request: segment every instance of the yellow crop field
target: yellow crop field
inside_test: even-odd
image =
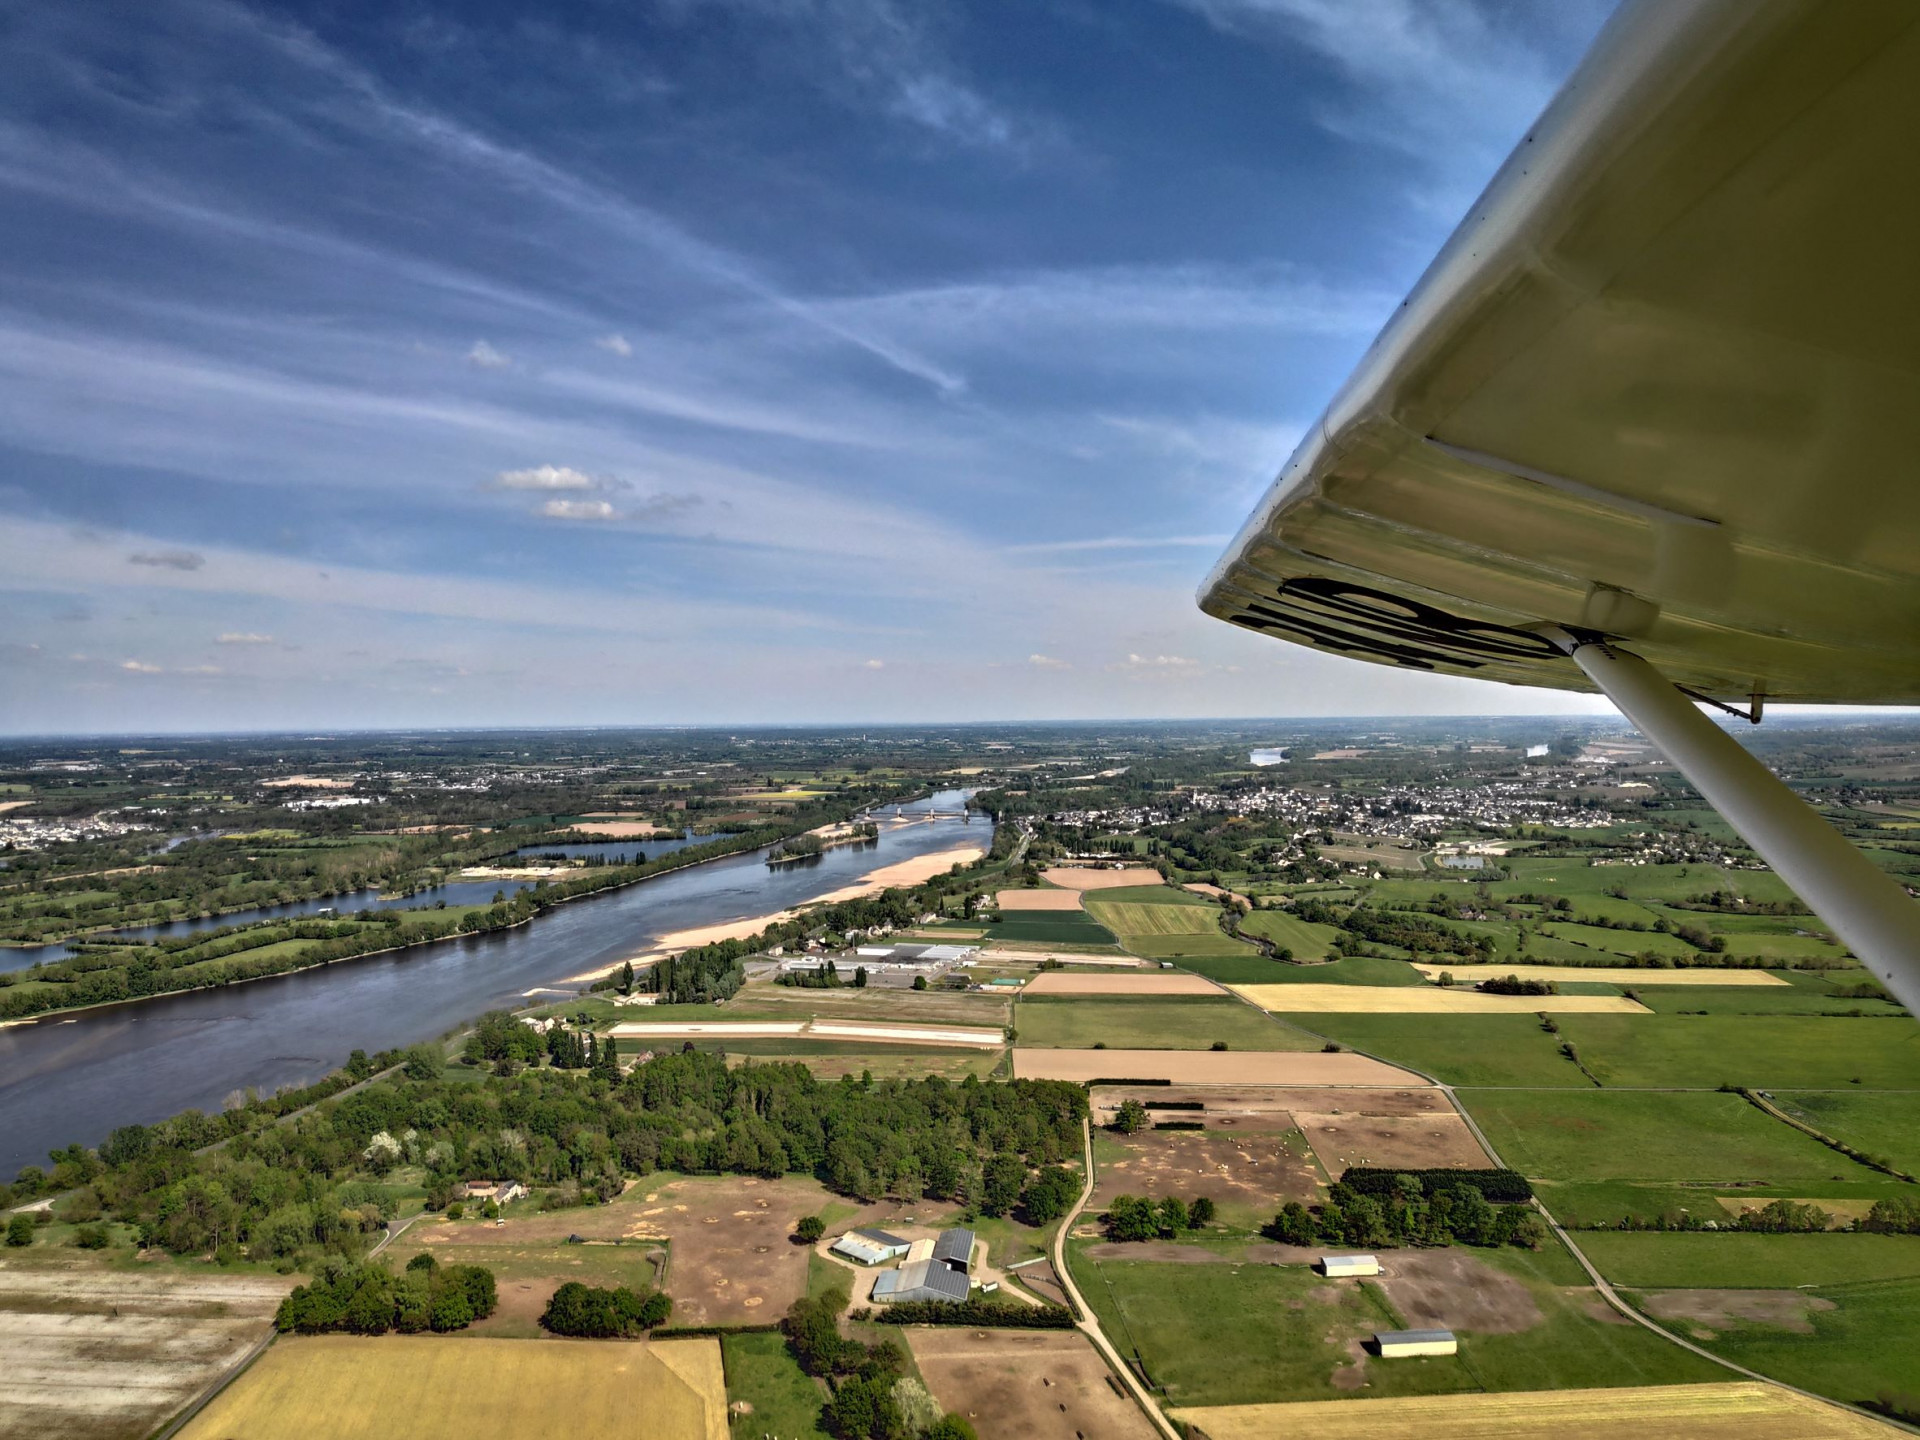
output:
[[[1767,971],[1697,967],[1680,969],[1527,965],[1502,969],[1496,965],[1453,966],[1416,962],[1414,967],[1432,980],[1448,969],[1465,985],[1490,975],[1520,974],[1522,978],[1564,983],[1592,982],[1628,986],[1787,986],[1790,982]]]
[[[1667,1440],[1872,1440],[1890,1433],[1885,1426],[1851,1412],[1771,1386],[1748,1382],[1735,1383],[1265,1404],[1172,1410],[1199,1440],[1279,1440],[1308,1435],[1315,1440],[1569,1440],[1637,1440],[1648,1435]]]
[[[1646,1008],[1625,997],[1590,995],[1514,996],[1488,994],[1465,988],[1446,989],[1435,986],[1372,986],[1311,983],[1233,985],[1227,987],[1262,1008],[1274,1012],[1478,1014],[1483,1013],[1564,1013],[1585,1012],[1647,1014]]]
[[[260,1360],[211,1402],[182,1432],[182,1440],[467,1440],[477,1435],[502,1435],[531,1440],[727,1440],[726,1396],[719,1346],[713,1338],[647,1342],[567,1342],[421,1336],[366,1337],[325,1335],[279,1340]]]
[[[1210,935],[1220,932],[1218,912],[1214,907],[1189,904],[1160,904],[1102,901],[1096,895],[1087,900],[1085,908],[1095,919],[1122,937],[1141,935]]]
[[[1081,892],[1074,889],[1003,889],[996,894],[996,902],[1002,911],[1075,911],[1081,909]]]

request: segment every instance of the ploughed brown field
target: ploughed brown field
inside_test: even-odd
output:
[[[1077,911],[1082,909],[1081,894],[1079,890],[1053,889],[1010,889],[997,892],[996,900],[1002,911]]]
[[[1368,1114],[1364,1100],[1351,1109],[1343,1107],[1338,1113],[1296,1110],[1293,1117],[1328,1173],[1336,1177],[1350,1166],[1413,1170],[1427,1168],[1481,1168],[1492,1164],[1459,1114],[1439,1112],[1412,1116]]]
[[[1192,974],[1159,972],[1102,974],[1047,971],[1038,975],[1022,988],[1023,995],[1223,995],[1221,988],[1204,977]]]
[[[1072,867],[1051,867],[1042,872],[1043,878],[1052,884],[1069,889],[1085,891],[1145,885],[1162,885],[1164,881],[1158,870],[1146,867],[1126,867],[1118,869],[1107,869]]]
[[[1157,1432],[1124,1393],[1091,1343],[1077,1331],[1032,1331],[910,1327],[903,1331],[930,1392],[944,1409],[966,1416],[981,1436],[1003,1440],[1157,1440]]]
[[[1330,1096],[1325,1090],[1259,1086],[1225,1087],[1207,1086],[1097,1086],[1090,1095],[1095,1124],[1107,1125],[1126,1099],[1140,1100],[1157,1120],[1178,1119],[1203,1122],[1209,1129],[1293,1129],[1295,1112],[1341,1111],[1348,1115],[1379,1117],[1450,1116],[1456,1113],[1443,1091],[1433,1087],[1344,1090]],[[1204,1106],[1202,1110],[1186,1108],[1196,1104]]]
[[[1168,1080],[1176,1084],[1229,1085],[1419,1087],[1429,1083],[1405,1070],[1351,1052],[1225,1052],[1161,1050],[1080,1050],[1016,1048],[1012,1053],[1016,1078],[1059,1079],[1082,1083],[1092,1080]]]
[[[1877,1440],[1891,1433],[1885,1425],[1772,1386],[1749,1382],[1735,1383],[1328,1401],[1178,1409],[1171,1412],[1197,1440],[1381,1440],[1686,1440]]]
[[[141,1440],[270,1332],[273,1313],[294,1282],[292,1278],[190,1272],[157,1265],[152,1273],[112,1271],[81,1262],[63,1266],[0,1264],[0,1437],[13,1440],[71,1437],[75,1440]]]

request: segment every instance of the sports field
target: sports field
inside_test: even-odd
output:
[[[1085,997],[1023,993],[1015,1012],[1016,1042],[1023,1047],[1154,1049],[1207,1049],[1219,1042],[1234,1050],[1318,1050],[1320,1045],[1313,1038],[1215,990],[1212,995]]]
[[[1472,989],[1431,986],[1353,986],[1336,984],[1296,983],[1239,985],[1229,987],[1256,1004],[1271,1011],[1368,1013],[1412,1013],[1440,1015],[1564,1013],[1591,1012],[1640,1016],[1648,1012],[1636,1002],[1620,996],[1595,995],[1514,996],[1487,994]]]
[[[1879,1440],[1890,1432],[1885,1425],[1774,1387],[1751,1382],[1401,1398],[1177,1409],[1171,1415],[1213,1440],[1288,1440],[1299,1435],[1321,1440],[1521,1440],[1639,1440],[1652,1435],[1667,1440]]]
[[[465,1440],[479,1434],[562,1440],[727,1440],[726,1391],[717,1340],[570,1343],[407,1336],[319,1336],[282,1338],[182,1431],[183,1440]]]

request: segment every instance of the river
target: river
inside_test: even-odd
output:
[[[74,1142],[97,1144],[116,1124],[151,1123],[188,1108],[217,1111],[229,1095],[252,1086],[265,1093],[314,1081],[341,1064],[355,1047],[371,1052],[437,1037],[489,1009],[526,1003],[527,992],[620,960],[670,932],[770,913],[838,890],[882,866],[961,845],[989,845],[991,821],[947,816],[890,825],[891,806],[875,847],[838,847],[806,867],[768,869],[759,850],[666,874],[610,894],[569,902],[517,929],[350,961],[234,986],[188,993],[0,1028],[0,1176],[12,1176],[23,1164],[45,1164],[48,1150]],[[966,793],[953,790],[905,811],[959,811]]]

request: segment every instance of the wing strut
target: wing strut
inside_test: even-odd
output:
[[[1577,636],[1555,627],[1545,632],[1676,767],[1913,1014],[1920,1015],[1920,908],[1899,882],[1872,864],[1862,853],[1644,659],[1593,636]]]

